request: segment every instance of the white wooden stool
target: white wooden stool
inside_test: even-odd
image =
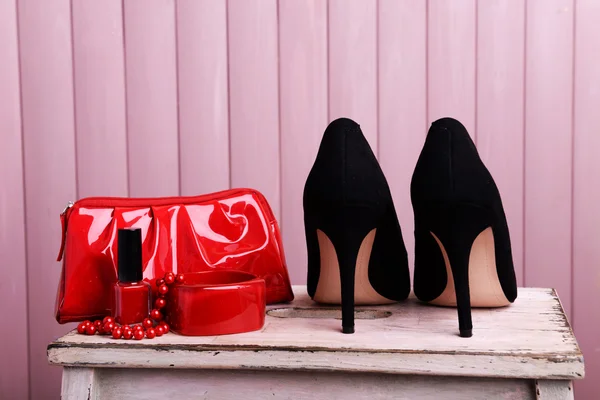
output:
[[[551,289],[520,288],[517,302],[504,309],[473,309],[473,338],[459,338],[456,309],[423,305],[413,298],[395,305],[358,307],[356,311],[356,333],[348,336],[341,333],[340,313],[336,309],[315,305],[307,295],[304,286],[294,286],[296,298],[291,304],[269,306],[264,328],[258,332],[212,337],[188,337],[172,334],[150,340],[115,340],[107,336],[86,336],[71,332],[48,345],[48,359],[51,364],[63,366],[62,399],[357,399],[573,399],[572,380],[584,378],[584,364],[582,355],[555,291]]]

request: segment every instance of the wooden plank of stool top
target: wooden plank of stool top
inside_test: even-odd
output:
[[[296,298],[292,303],[270,306],[263,329],[257,332],[209,337],[189,337],[172,334],[150,340],[135,341],[115,340],[106,336],[85,336],[71,332],[48,346],[49,363],[67,366],[145,368],[321,370],[429,375],[517,378],[526,379],[581,379],[584,375],[583,358],[555,290],[549,289],[521,288],[516,302],[506,308],[473,310],[474,335],[471,339],[458,337],[456,309],[423,305],[413,298],[393,305],[357,307],[356,334],[345,335],[340,332],[339,312],[333,307],[318,306],[309,299],[304,286],[294,286]]]

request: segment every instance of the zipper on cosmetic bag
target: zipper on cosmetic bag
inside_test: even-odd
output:
[[[207,201],[237,194],[252,193],[259,193],[255,190],[246,188],[235,188],[204,195],[192,196],[176,196],[164,197],[142,198],[114,197],[88,197],[75,201],[69,201],[61,213],[60,216],[62,228],[62,239],[57,261],[61,261],[63,257],[65,248],[68,222],[69,217],[72,211],[75,206],[102,207],[137,207],[166,205],[175,203],[184,204],[192,204],[201,201]]]

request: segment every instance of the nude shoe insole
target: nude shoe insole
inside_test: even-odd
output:
[[[505,306],[510,303],[505,296],[497,274],[495,253],[493,232],[491,228],[487,228],[479,234],[473,243],[470,254],[468,271],[469,277],[470,301],[472,307],[496,307]],[[430,232],[440,247],[444,260],[447,273],[447,284],[445,289],[440,296],[429,302],[433,304],[443,306],[456,306],[456,295],[450,261],[443,244],[433,232]]]
[[[320,253],[320,274],[315,294],[313,298],[316,302],[327,304],[341,304],[341,287],[339,265],[337,254],[334,246],[326,234],[320,230],[317,230],[317,234]],[[385,298],[377,293],[370,283],[368,276],[368,270],[369,262],[376,231],[376,229],[372,229],[363,240],[359,249],[356,263],[354,299],[355,304],[360,305],[365,305],[388,304],[396,301]]]

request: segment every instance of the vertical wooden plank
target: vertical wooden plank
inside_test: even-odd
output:
[[[572,157],[572,100],[573,0],[531,0],[527,2],[526,19],[526,81],[525,184],[525,285],[530,286],[555,287],[566,310],[570,316],[571,304],[571,189]]]
[[[0,272],[4,279],[0,283],[0,303],[10,316],[10,328],[3,331],[0,349],[3,358],[12,362],[3,362],[0,367],[0,399],[16,398],[27,399],[29,394],[27,299],[23,177],[20,96],[19,77],[19,61],[16,1],[2,1],[0,5],[0,80],[0,134],[2,138],[0,149],[0,212]]]
[[[409,264],[412,271],[414,258],[414,218],[409,189],[413,171],[427,131],[426,108],[426,89],[427,7],[426,2],[414,2],[410,0],[379,0],[378,23],[379,124],[380,162],[390,185],[409,258]]]
[[[73,325],[58,325],[54,318],[54,303],[60,272],[60,265],[54,261],[60,244],[61,230],[59,215],[66,203],[76,197],[72,60],[71,33],[71,12],[69,0],[30,0],[18,2],[18,17],[20,52],[24,154],[27,259],[28,265],[28,305],[29,337],[30,397],[34,399],[59,398],[61,369],[49,367],[46,357],[46,346],[52,340],[68,331]]]
[[[520,286],[523,282],[523,193],[524,162],[523,155],[524,133],[524,82],[525,4],[521,2],[513,2],[502,0],[493,0],[478,3],[477,28],[477,111],[476,125],[478,151],[493,176],[500,191],[509,226],[516,276]]]
[[[322,135],[327,125],[327,3],[319,0],[279,1],[280,68],[281,122],[282,221],[285,251],[291,278],[294,284],[304,283],[306,279],[306,265],[307,261],[302,200],[304,184],[314,161]]]
[[[278,41],[277,4],[276,0],[229,0],[228,5],[229,86],[230,114],[231,184],[235,187],[250,187],[260,190],[266,197],[278,219],[280,216],[279,126],[278,73]]]
[[[358,123],[376,155],[378,154],[377,95],[377,1],[349,0],[329,0],[329,51],[329,121],[341,117],[347,117]]]
[[[95,368],[64,367],[64,372],[62,378],[62,385],[60,397],[61,400],[79,400],[84,399],[93,400],[100,399],[100,393],[97,374]]]
[[[450,2],[445,0],[429,0],[428,7],[428,120],[429,124],[442,117],[451,117],[460,121],[474,138],[476,137],[475,127],[476,87],[476,4],[474,0],[455,0]]]
[[[600,191],[597,184],[600,173],[600,158],[597,153],[600,148],[600,57],[600,30],[598,23],[600,16],[600,3],[594,0],[578,0],[576,5],[575,44],[574,130],[573,235],[573,303],[572,322],[585,358],[586,379],[576,383],[577,398],[591,399],[598,395],[598,379],[600,375],[600,287],[600,252],[598,228],[600,227]]]
[[[154,196],[175,196],[179,194],[179,170],[177,88],[175,6],[174,1],[156,0],[126,0],[124,4],[127,108],[129,178],[130,195],[135,197]]]
[[[181,194],[192,195],[222,190],[229,187],[229,139],[227,65],[227,19],[226,2],[207,0],[180,0],[176,2],[177,12],[177,34],[180,142],[180,164]]]
[[[127,151],[123,40],[122,4],[120,0],[109,0],[105,1],[75,1],[72,6],[75,107],[78,193],[80,197],[91,196],[127,196]]]
[[[573,386],[572,381],[552,380],[536,380],[535,383],[536,400],[574,400]]]

